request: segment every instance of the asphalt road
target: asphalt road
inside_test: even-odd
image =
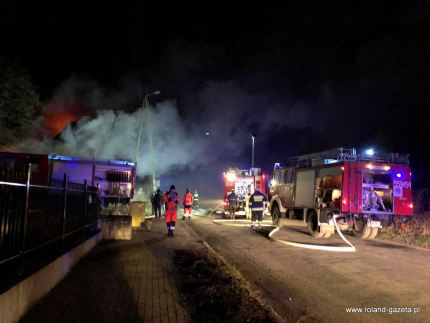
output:
[[[399,244],[379,240],[365,241],[346,234],[347,239],[357,247],[356,253],[346,253],[310,250],[285,245],[269,240],[266,235],[257,232],[247,227],[213,224],[212,220],[221,216],[215,213],[204,216],[196,217],[188,224],[196,231],[249,281],[258,294],[262,298],[282,317],[291,322],[430,322],[430,251]],[[325,244],[335,246],[346,246],[338,235],[328,239],[313,239],[306,232],[306,228],[298,226],[287,226],[276,234],[276,238],[296,242],[312,244]],[[219,201],[202,201],[202,207],[214,209]],[[348,313],[348,308],[362,309],[363,313]],[[377,313],[373,311],[385,311],[385,313]]]

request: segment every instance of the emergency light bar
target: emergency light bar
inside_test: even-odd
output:
[[[369,156],[373,156],[375,152],[372,148],[365,150],[365,154]]]
[[[133,166],[136,164],[134,163],[129,161],[123,160],[108,160],[91,158],[79,157],[75,156],[55,155],[48,155],[48,159],[53,160],[73,161],[80,162],[92,163],[95,162],[109,164]]]

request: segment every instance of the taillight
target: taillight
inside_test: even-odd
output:
[[[345,197],[342,201],[343,205],[346,205],[347,204],[347,200]]]
[[[413,209],[413,203],[410,203],[409,206],[409,208]]]

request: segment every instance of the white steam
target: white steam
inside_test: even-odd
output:
[[[61,134],[60,138],[55,140],[44,138],[43,140],[29,139],[21,143],[21,149],[38,153],[44,153],[59,154],[107,159],[122,159],[134,161],[136,153],[139,124],[139,119],[142,118],[143,123],[138,160],[138,176],[152,175],[152,167],[157,175],[165,174],[174,169],[184,167],[196,167],[208,162],[212,157],[202,153],[208,149],[209,142],[204,137],[187,130],[172,103],[167,102],[162,104],[132,113],[126,113],[122,111],[99,110],[96,117],[92,118],[87,117],[83,118],[73,127],[69,124]]]

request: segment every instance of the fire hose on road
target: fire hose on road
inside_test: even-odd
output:
[[[346,239],[339,228],[336,220],[336,216],[333,216],[333,221],[337,232],[341,238],[348,246],[346,247],[329,246],[309,244],[293,242],[274,238],[274,234],[280,230],[280,227],[276,227],[269,232],[268,238],[272,240],[283,244],[288,245],[295,247],[316,250],[338,252],[356,252],[356,249],[354,245]],[[219,224],[226,224],[230,226],[247,226],[251,225],[250,220],[240,220],[218,219],[214,219],[212,223]],[[263,227],[272,227],[272,224],[266,224],[270,221],[263,221]]]

